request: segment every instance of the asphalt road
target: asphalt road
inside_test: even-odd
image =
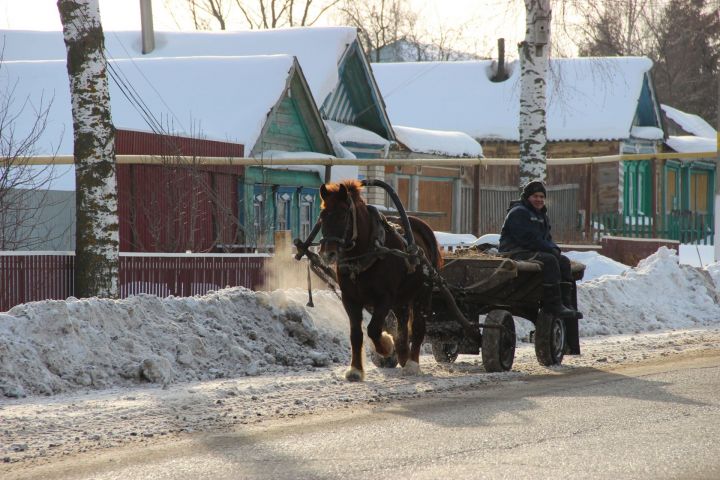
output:
[[[220,435],[199,434],[176,441],[87,453],[41,465],[28,465],[12,471],[3,479],[174,479],[325,479],[356,478],[469,479],[494,478],[720,479],[720,351],[713,350],[605,370],[587,369],[557,372],[520,381],[503,383],[470,391],[378,406],[354,407],[287,420],[278,420]]]

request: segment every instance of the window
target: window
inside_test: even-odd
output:
[[[312,229],[312,217],[314,196],[307,194],[300,196],[300,238],[304,241],[309,236]]]
[[[291,210],[290,206],[292,197],[287,193],[278,193],[276,197],[276,229],[277,231],[290,229],[290,212]]]
[[[709,177],[709,172],[705,171],[691,170],[690,175],[690,204],[689,206],[691,211],[698,213],[705,214],[709,213],[710,200],[709,191],[710,180]]]
[[[264,194],[256,194],[253,198],[253,229],[255,238],[257,244],[257,240],[262,238],[262,234],[264,230]]]
[[[681,209],[680,198],[680,167],[669,163],[666,166],[666,177],[665,210],[668,213]]]
[[[624,164],[624,201],[625,215],[630,216],[652,216],[652,186],[651,161],[625,161]]]

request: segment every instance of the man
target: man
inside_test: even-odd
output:
[[[562,254],[560,249],[552,240],[545,202],[547,190],[541,181],[531,181],[523,188],[521,199],[511,202],[501,232],[498,251],[515,260],[538,260],[542,262],[543,288],[543,308],[559,318],[581,318],[581,314],[571,308],[573,281],[570,260]]]

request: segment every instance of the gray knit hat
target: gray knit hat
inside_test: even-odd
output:
[[[530,181],[523,189],[522,194],[522,198],[527,200],[530,196],[538,192],[542,192],[545,195],[547,195],[546,189],[544,183],[540,181]]]

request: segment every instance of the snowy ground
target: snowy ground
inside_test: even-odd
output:
[[[569,252],[570,256],[587,264],[587,276],[578,290],[580,308],[586,316],[580,323],[582,356],[566,358],[562,366],[548,369],[537,364],[532,345],[520,342],[512,372],[487,375],[478,356],[462,356],[451,366],[437,365],[429,354],[422,357],[422,375],[403,377],[398,369],[377,369],[369,364],[365,383],[349,385],[343,377],[349,353],[347,321],[339,301],[328,291],[314,290],[314,308],[306,307],[307,292],[301,289],[283,289],[270,292],[254,292],[240,288],[220,290],[202,297],[160,299],[146,295],[118,301],[94,299],[37,302],[19,306],[0,316],[0,458],[8,463],[181,435],[186,432],[229,428],[270,418],[291,416],[361,403],[383,402],[500,382],[567,369],[608,366],[688,351],[720,348],[720,307],[719,303],[720,263],[698,268],[681,262],[675,252],[663,248],[633,269],[592,253]],[[519,338],[526,336],[532,324],[516,318]]]

